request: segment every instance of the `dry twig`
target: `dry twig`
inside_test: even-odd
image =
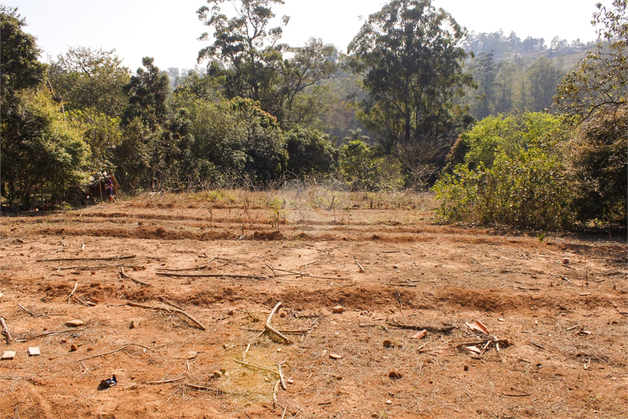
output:
[[[13,342],[13,339],[10,333],[7,325],[4,318],[0,318],[0,324],[2,327],[2,333],[4,336],[7,344],[8,346],[12,340]]]
[[[193,316],[186,312],[180,309],[176,308],[171,308],[151,306],[139,304],[131,302],[127,302],[128,306],[142,308],[152,310],[161,311],[165,311],[170,313],[174,312],[183,315],[189,319],[197,326],[202,330],[205,331],[206,327],[198,320]]]
[[[33,317],[50,317],[49,315],[43,314],[35,313],[29,310],[20,304],[18,302],[18,306],[23,310]]]
[[[126,256],[111,257],[103,258],[90,258],[92,257],[84,258],[68,258],[46,259],[39,259],[35,261],[39,262],[54,262],[77,261],[106,261],[123,260],[132,259],[138,257],[135,255],[130,255]]]
[[[272,318],[276,311],[278,310],[282,303],[278,302],[269,315],[265,323],[265,327],[259,335],[260,336],[267,332],[271,332],[283,340],[286,344],[293,344],[287,337],[272,326],[271,323]]]
[[[67,302],[69,305],[71,298],[76,290],[78,286],[78,282],[76,282],[74,287],[72,291],[68,296],[67,298]]]
[[[186,278],[220,278],[241,279],[266,280],[267,277],[248,275],[221,274],[181,274],[162,272],[157,272],[156,275],[159,276],[173,277]]]
[[[140,285],[145,286],[151,286],[151,284],[146,283],[136,279],[129,276],[125,273],[123,268],[122,267],[120,274],[119,274],[121,278],[128,279]]]

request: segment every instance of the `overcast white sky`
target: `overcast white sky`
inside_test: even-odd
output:
[[[25,30],[37,37],[38,46],[44,50],[42,60],[67,52],[68,47],[83,46],[106,50],[115,49],[118,56],[124,59],[124,64],[134,70],[139,67],[143,56],[154,56],[156,65],[163,69],[171,67],[194,68],[198,51],[207,44],[196,39],[208,29],[197,19],[196,10],[205,4],[205,0],[0,0],[1,4],[18,8],[28,25]],[[522,40],[528,36],[545,38],[547,45],[556,36],[572,41],[578,38],[584,42],[595,40],[595,32],[590,22],[598,1],[610,6],[611,0],[433,0],[433,5],[447,10],[462,25],[475,32],[491,32],[503,29],[507,35],[513,30]],[[290,23],[284,30],[283,42],[293,45],[301,45],[311,37],[317,37],[344,50],[361,26],[360,16],[365,17],[379,10],[386,0],[285,0],[286,5],[275,8],[276,15],[291,15]]]

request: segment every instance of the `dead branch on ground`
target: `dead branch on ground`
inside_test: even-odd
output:
[[[440,328],[436,327],[420,325],[411,325],[401,324],[397,322],[387,322],[386,324],[389,326],[402,329],[419,331],[426,330],[431,333],[450,334],[455,327],[453,326],[448,326]]]
[[[40,334],[28,337],[24,337],[19,339],[14,340],[17,342],[23,343],[32,340],[42,337],[59,334],[74,332],[82,331],[87,329],[86,326],[85,328],[71,329],[66,329],[57,331],[53,331]]]
[[[121,269],[119,276],[124,279],[129,279],[134,282],[140,285],[145,286],[151,286],[151,284],[149,284],[131,277],[125,274],[124,269]]]
[[[186,278],[220,278],[241,279],[266,280],[267,277],[248,275],[220,274],[182,274],[163,272],[157,272],[156,275],[159,276],[171,277]]]
[[[271,332],[282,340],[287,344],[292,344],[292,342],[283,334],[276,329],[271,325],[272,318],[281,305],[283,303],[278,302],[269,315],[266,321],[264,329],[259,333],[258,337],[266,333]]]
[[[67,258],[45,259],[39,259],[35,262],[55,262],[78,261],[106,261],[123,260],[132,259],[138,257],[135,255],[129,255],[125,256],[112,257],[102,258],[94,258],[90,257],[84,258]]]
[[[7,325],[4,318],[0,318],[0,324],[2,327],[2,334],[4,335],[6,342],[6,343],[8,346],[12,340],[13,342],[13,339],[10,333]]]
[[[152,310],[161,311],[165,311],[169,313],[175,313],[180,314],[186,317],[190,320],[199,328],[204,331],[206,330],[206,327],[198,320],[195,317],[184,311],[176,308],[172,308],[152,306],[144,305],[131,302],[127,302],[127,305],[134,307],[147,309]]]

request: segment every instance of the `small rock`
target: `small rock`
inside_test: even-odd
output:
[[[343,357],[342,355],[334,354],[335,353],[330,353],[329,356],[331,359],[338,360],[342,359]]]
[[[469,366],[468,365],[464,365],[463,370],[464,368],[465,373],[467,371],[469,371]]]
[[[38,347],[30,347],[29,346],[28,351],[29,356],[39,356],[40,354],[40,348]]]
[[[227,311],[227,315],[232,316],[235,314],[235,310],[234,309],[230,309]]]
[[[395,343],[390,340],[386,340],[383,342],[383,346],[386,348],[393,348],[395,347]]]
[[[80,320],[71,320],[69,321],[68,321],[64,324],[68,327],[79,327],[84,325],[85,323],[84,321]]]
[[[211,376],[212,379],[218,379],[222,377],[223,375],[223,373],[222,372],[217,370],[218,371],[214,371]]]
[[[70,352],[74,352],[78,350],[78,347],[74,344],[72,344],[70,348]]]
[[[391,371],[389,374],[389,378],[398,380],[399,379],[400,379],[404,376],[400,373],[395,371]]]
[[[427,330],[423,330],[418,332],[410,338],[414,339],[424,339],[427,335]]]
[[[187,354],[187,359],[194,359],[198,356],[198,352],[194,351],[189,351]]]
[[[130,324],[129,329],[134,329],[138,327],[139,325],[139,321],[136,320],[132,320]]]
[[[12,360],[15,358],[16,354],[16,352],[14,351],[4,351],[1,357],[0,356],[0,360]]]
[[[339,306],[335,306],[332,310],[332,312],[336,314],[340,314],[344,312],[345,310],[346,309],[342,306],[338,305]]]
[[[387,400],[386,399],[385,404],[390,405],[393,403],[392,400]]]
[[[570,264],[570,260],[568,258],[564,258],[562,263],[565,265],[569,265]]]

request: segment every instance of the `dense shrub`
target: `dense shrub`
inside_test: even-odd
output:
[[[628,141],[628,113],[625,108],[613,114],[604,114],[600,113],[583,124],[570,144],[568,156],[576,188],[575,204],[578,220],[583,223],[593,221],[597,223],[608,224],[618,223],[626,226],[627,219]]]
[[[458,165],[452,173],[444,173],[434,187],[438,199],[442,200],[437,214],[440,220],[446,222],[468,222],[489,225],[508,225],[520,228],[554,230],[571,226],[574,221],[573,209],[574,187],[564,162],[564,130],[561,126],[559,118],[548,115],[527,114],[522,118],[523,124],[512,124],[517,118],[505,117],[501,121],[491,118],[485,123],[480,122],[469,134],[469,150],[465,158],[468,162]],[[504,147],[499,143],[505,140],[504,131],[512,141],[504,143],[509,147]]]

